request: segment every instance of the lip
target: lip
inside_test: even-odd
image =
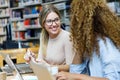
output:
[[[51,28],[51,31],[57,31],[58,30],[58,26],[51,26],[50,30]]]
[[[52,31],[57,31],[57,28],[52,28]]]

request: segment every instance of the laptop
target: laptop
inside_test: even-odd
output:
[[[17,74],[16,73],[16,78],[12,80],[55,80],[56,80],[55,77],[54,78],[52,74],[46,66],[47,65],[37,63],[33,60],[30,61],[30,65],[33,71],[36,76],[22,76],[21,74],[14,63],[13,62],[10,56],[10,55],[2,53],[2,55],[4,58],[6,62],[10,67],[10,68],[15,70]],[[0,52],[0,54],[1,54],[1,53]],[[30,79],[28,79],[28,78],[29,78]]]
[[[21,74],[14,63],[13,62],[9,54],[3,54],[5,53],[0,53],[1,54],[2,54],[2,55],[4,58],[6,62],[11,69],[15,70],[16,74],[16,75],[15,79],[12,80],[37,80],[39,79],[35,76],[22,76]]]

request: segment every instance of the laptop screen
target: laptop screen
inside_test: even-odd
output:
[[[16,66],[13,62],[10,56],[11,55],[6,54],[8,55],[5,55],[3,56],[6,62],[11,69],[15,70],[16,74],[16,76],[18,79],[19,80],[24,80],[22,76],[18,70]]]

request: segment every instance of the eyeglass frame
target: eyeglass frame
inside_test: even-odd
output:
[[[57,24],[60,22],[60,18],[58,17],[56,17],[56,18],[52,20],[52,19],[45,20],[45,24],[49,26],[50,26],[54,25],[53,24],[54,21],[56,25]],[[56,21],[56,19],[57,19],[57,20]],[[50,21],[51,21],[51,22],[50,23]],[[49,24],[50,24],[51,25],[49,25]]]

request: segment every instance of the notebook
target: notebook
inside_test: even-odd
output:
[[[37,63],[33,60],[31,60],[30,63],[30,65],[33,70],[33,71],[37,77],[38,79],[39,80],[56,80],[55,77],[54,78],[52,74],[46,66],[46,65],[38,63]]]
[[[12,80],[37,80],[39,79],[35,76],[22,76],[18,70],[16,66],[13,62],[10,56],[11,55],[5,54],[2,53],[2,55],[4,58],[6,62],[9,66],[11,69],[15,70],[16,74],[16,75],[15,79]]]

